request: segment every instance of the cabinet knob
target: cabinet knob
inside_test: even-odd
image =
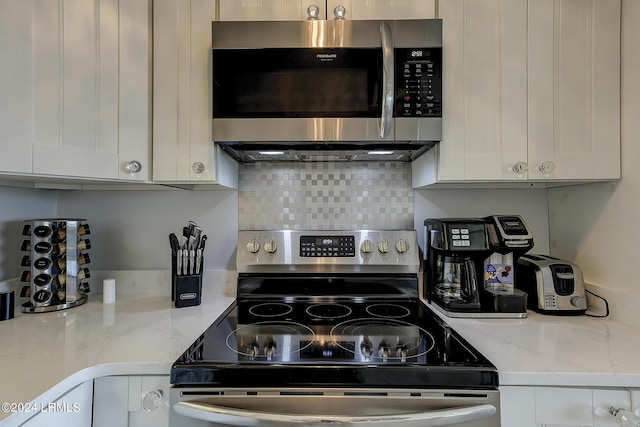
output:
[[[307,9],[308,20],[318,20],[319,16],[320,10],[318,6],[314,4],[311,4]]]
[[[624,409],[618,408],[611,406],[609,409],[609,413],[613,416],[618,424],[624,427],[636,427],[640,426],[640,420],[630,411]]]
[[[192,165],[192,169],[195,174],[199,175],[205,172],[205,167],[204,163],[200,162],[194,162]]]
[[[142,169],[142,163],[136,160],[132,161],[128,162],[125,168],[132,175],[141,171]]]
[[[512,171],[516,174],[519,175],[523,175],[527,172],[528,168],[528,166],[526,162],[519,161],[512,167]]]
[[[555,171],[556,166],[554,162],[552,161],[545,161],[538,168],[541,173],[548,177],[549,176]]]
[[[155,410],[160,407],[163,402],[163,390],[153,390],[155,391],[148,392],[143,399],[143,409],[148,412]]]
[[[345,7],[341,5],[339,5],[334,8],[334,19],[339,20],[344,20],[347,12]]]

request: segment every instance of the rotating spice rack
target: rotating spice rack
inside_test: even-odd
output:
[[[86,236],[91,233],[86,219],[38,219],[25,221],[22,235],[29,238],[22,241],[21,250],[28,253],[22,257],[21,266],[29,268],[22,272],[21,281],[29,284],[22,287],[21,296],[30,298],[21,306],[22,312],[32,313],[56,311],[66,309],[83,304],[88,300],[87,294],[90,289],[89,255],[86,251],[91,248],[91,242]]]

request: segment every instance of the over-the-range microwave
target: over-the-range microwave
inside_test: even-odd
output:
[[[212,69],[213,139],[240,161],[278,160],[301,156],[339,160],[356,160],[390,153],[398,159],[412,159],[442,138],[442,21],[438,19],[424,20],[375,21],[326,20],[237,22],[217,21],[212,22]]]

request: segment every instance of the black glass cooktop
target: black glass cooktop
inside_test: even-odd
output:
[[[347,386],[370,387],[412,387],[485,389],[498,387],[497,369],[417,298],[297,297],[263,298],[240,298],[221,315],[175,363],[171,371],[171,383],[175,385],[192,385],[235,387],[343,387]]]

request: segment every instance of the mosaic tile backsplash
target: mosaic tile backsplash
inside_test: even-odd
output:
[[[241,164],[239,174],[239,229],[347,230],[352,229],[413,229],[413,191],[411,187],[411,169],[408,163],[393,162],[387,163],[255,163]]]

